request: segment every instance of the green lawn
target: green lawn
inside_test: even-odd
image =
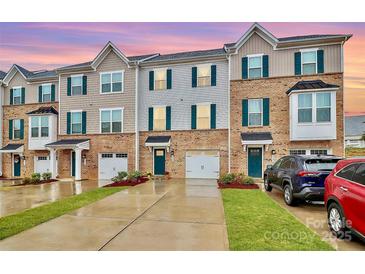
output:
[[[273,201],[267,194],[259,190],[248,190],[224,189],[222,192],[230,249],[233,250],[280,250],[284,251],[289,250],[334,250],[329,244],[321,240],[319,236],[313,232],[284,209]]]
[[[110,188],[99,188],[74,196],[66,198],[60,200],[46,205],[26,210],[22,212],[0,218],[0,240],[11,236],[45,222],[82,207],[115,193],[127,187],[112,187]]]

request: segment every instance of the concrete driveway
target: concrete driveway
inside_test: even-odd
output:
[[[217,188],[215,181],[205,180],[171,180],[167,181],[152,181],[117,193],[97,202],[1,241],[0,242],[0,250],[228,250],[228,242],[222,201],[220,192]]]
[[[334,237],[330,232],[328,228],[327,221],[327,213],[325,208],[324,203],[308,204],[310,203],[301,203],[295,207],[291,207],[286,205],[283,199],[283,194],[279,191],[273,188],[272,192],[266,192],[269,196],[283,207],[285,208],[304,224],[319,234],[322,238],[330,243],[336,250],[347,251],[361,251],[365,250],[365,244],[358,240],[359,239],[354,239],[351,241],[340,240]]]

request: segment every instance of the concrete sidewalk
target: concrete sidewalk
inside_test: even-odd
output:
[[[228,250],[228,243],[223,206],[219,190],[217,189],[215,181],[203,180],[171,180],[167,181],[152,181],[120,192],[80,209],[8,238],[0,242],[0,250]]]

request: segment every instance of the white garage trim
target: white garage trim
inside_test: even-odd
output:
[[[103,152],[98,154],[98,178],[104,180],[109,180],[114,177],[117,176],[118,172],[123,171],[128,171],[128,155],[127,153],[119,152]]]
[[[214,179],[218,179],[220,170],[220,156],[219,151],[215,150],[192,150],[186,151],[185,160],[185,174],[186,178]]]

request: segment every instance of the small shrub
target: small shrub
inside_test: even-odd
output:
[[[31,176],[31,183],[39,183],[41,180],[41,174],[39,173],[32,173]]]
[[[124,181],[128,175],[128,173],[124,171],[122,171],[117,173],[119,174],[111,179],[113,182],[117,182]]]
[[[254,184],[255,183],[253,178],[248,176],[245,176],[242,182],[244,184]]]
[[[50,180],[52,176],[52,173],[50,172],[46,172],[42,174],[42,179],[46,181]]]
[[[147,172],[146,175],[148,177],[152,177],[153,176],[152,172]]]
[[[31,183],[31,178],[27,177],[23,178],[22,182],[25,184],[27,184]]]
[[[219,181],[225,184],[229,184],[234,182],[236,179],[236,175],[233,173],[226,173],[228,174],[223,174],[219,179]]]
[[[139,171],[134,171],[129,173],[127,178],[130,180],[134,180],[137,179],[142,176],[142,173]]]

